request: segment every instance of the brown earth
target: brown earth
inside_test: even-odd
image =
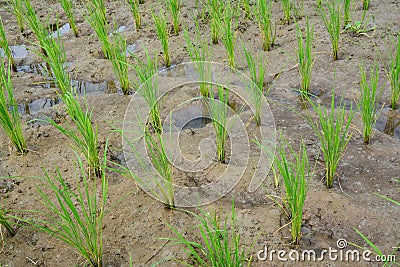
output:
[[[256,22],[240,18],[236,44],[237,69],[248,72],[239,39],[254,54],[261,54],[266,58],[267,72],[266,81],[271,87],[268,97],[277,129],[295,146],[304,139],[315,174],[310,183],[304,211],[303,237],[299,248],[320,251],[329,247],[336,248],[336,240],[343,238],[349,242],[363,246],[368,246],[355,231],[355,226],[388,255],[400,242],[399,207],[375,195],[374,192],[399,200],[400,158],[400,113],[384,108],[377,124],[377,129],[370,145],[364,145],[360,134],[361,118],[357,111],[352,127],[353,136],[341,161],[333,188],[328,190],[324,184],[324,164],[321,159],[318,140],[308,123],[298,114],[307,115],[307,110],[302,110],[297,91],[299,80],[295,50],[297,46],[295,24],[280,25],[282,11],[279,2],[274,2],[274,19],[277,23],[277,40],[272,52],[261,51],[261,40]],[[170,259],[187,257],[182,248],[159,238],[174,236],[168,224],[198,241],[198,234],[191,229],[197,222],[193,217],[179,210],[168,210],[138,187],[133,180],[112,172],[107,172],[110,186],[107,215],[104,224],[104,266],[128,266],[130,254],[135,266],[149,266],[161,260],[167,260],[160,266],[178,266]],[[332,89],[348,103],[357,99],[359,87],[359,65],[363,62],[368,70],[376,60],[380,68],[380,85],[383,89],[381,104],[389,104],[390,90],[385,70],[396,34],[400,29],[400,2],[391,0],[372,1],[367,17],[374,17],[368,24],[377,28],[372,37],[342,32],[340,46],[340,60],[332,61],[329,36],[317,11],[316,1],[304,1],[303,14],[308,15],[315,28],[315,45],[316,57],[311,87],[322,103],[329,103]],[[24,156],[16,155],[4,133],[0,130],[0,176],[9,177],[0,182],[0,195],[7,210],[22,216],[20,210],[43,210],[35,186],[39,180],[31,177],[43,176],[43,168],[53,174],[57,167],[71,186],[79,186],[75,173],[75,156],[69,145],[70,141],[53,127],[45,124],[31,123],[22,126],[30,151]],[[93,109],[95,122],[98,126],[101,145],[109,140],[109,159],[124,164],[121,137],[112,130],[112,124],[121,129],[125,111],[131,98],[115,91],[114,76],[110,62],[104,59],[96,36],[78,11],[78,25],[81,36],[76,39],[70,31],[61,37],[65,47],[70,70],[74,78],[91,90],[87,97],[87,106]],[[240,183],[232,192],[211,205],[229,216],[232,197],[235,201],[238,224],[247,248],[254,242],[251,252],[256,266],[381,266],[377,263],[351,263],[328,261],[321,263],[264,262],[257,260],[257,252],[267,245],[269,249],[291,249],[288,229],[280,230],[283,222],[281,211],[267,196],[274,193],[273,179],[270,174],[263,186],[254,193],[247,192],[247,184]],[[1,266],[85,266],[84,260],[62,243],[47,235],[27,228],[18,227],[16,236],[12,237],[2,229],[0,260]],[[50,102],[57,96],[53,88],[47,87],[45,77],[32,70],[40,60],[30,51],[27,57],[17,60],[20,70],[12,75],[17,100],[21,105],[23,122],[27,122],[40,114],[56,118],[62,123],[67,119],[60,104]],[[136,44],[138,57],[145,55],[142,47],[159,55],[160,65],[164,64],[151,17],[151,9],[160,7],[149,1],[142,5],[144,29],[136,32],[130,10],[122,1],[107,1],[108,18],[114,18],[117,26],[127,26],[123,34],[129,44]],[[0,13],[11,45],[25,45],[29,48],[34,38],[30,31],[20,34],[14,18],[3,0],[0,4]],[[209,124],[203,128],[195,129],[195,134],[188,130],[183,130],[180,144],[183,150],[195,157],[194,146],[213,131]],[[54,14],[58,14],[60,26],[68,22],[58,3],[34,1],[34,5],[44,22],[47,14],[51,15],[50,23],[56,23]],[[189,61],[182,32],[170,38],[172,63],[177,64]],[[183,24],[188,26],[190,34],[195,34],[192,15],[197,13],[195,2],[184,0],[182,10]],[[222,44],[212,45],[213,61],[227,63],[225,50]],[[354,20],[361,19],[361,6],[358,0],[352,15]],[[204,38],[210,40],[209,24],[201,23]],[[195,178],[181,172],[176,179],[182,182]],[[207,171],[193,176],[207,182]],[[178,103],[186,98],[178,94],[172,99]],[[217,172],[225,166],[212,163]],[[26,114],[26,104],[30,107],[32,114]],[[253,145],[253,155],[257,155],[257,147]],[[299,24],[304,27],[305,20],[300,18]],[[250,173],[246,172],[244,181],[248,181]],[[255,131],[252,124],[248,132]]]

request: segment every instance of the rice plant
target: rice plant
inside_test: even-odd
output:
[[[302,235],[301,231],[303,208],[307,193],[307,180],[310,176],[311,173],[307,154],[304,141],[301,142],[299,152],[295,152],[289,143],[283,140],[284,143],[278,148],[278,152],[274,161],[275,174],[279,173],[283,180],[285,188],[285,197],[281,198],[282,203],[280,204],[284,210],[291,224],[291,235],[293,244],[298,244]],[[285,150],[287,146],[291,154],[288,156]],[[292,162],[289,156],[293,158]]]
[[[76,23],[76,19],[73,7],[73,3],[72,0],[58,0],[64,11],[68,19],[68,21],[74,33],[75,37],[78,37],[79,35],[79,34]]]
[[[128,3],[130,7],[134,17],[135,25],[137,30],[142,28],[141,20],[141,16],[139,8],[139,4],[141,2],[138,0],[127,0]]]
[[[15,236],[16,233],[14,229],[10,223],[7,217],[6,212],[4,209],[0,208],[0,226],[3,226],[11,236]]]
[[[185,262],[178,260],[177,261],[185,266],[207,266],[218,267],[222,266],[237,267],[251,266],[252,262],[252,258],[250,252],[254,244],[254,241],[247,251],[243,246],[236,217],[234,203],[232,202],[230,219],[226,218],[222,222],[219,215],[213,209],[210,212],[200,209],[201,215],[188,211],[187,212],[195,217],[198,222],[197,226],[200,236],[200,241],[196,241],[188,239],[187,235],[179,232],[178,230],[171,226],[170,227],[176,236],[175,238],[165,238],[175,244],[181,245],[185,248],[185,252],[191,260]]]
[[[255,59],[253,57],[249,51],[243,46],[243,48],[247,64],[250,74],[250,78],[257,87],[251,86],[250,96],[252,100],[255,107],[255,119],[257,126],[261,126],[261,116],[263,99],[265,74],[266,72],[265,62],[261,56]]]
[[[100,42],[102,50],[106,59],[111,59],[112,55],[112,51],[111,42],[108,35],[109,27],[107,19],[105,15],[105,11],[100,7],[95,7],[94,3],[86,3],[86,11],[85,18],[94,30]],[[103,0],[95,0],[101,2]]]
[[[198,48],[193,44],[188,32],[184,28],[184,35],[187,49],[190,57],[192,61],[195,65],[195,68],[199,75],[200,85],[200,94],[205,97],[211,97],[211,93],[209,85],[206,81],[211,77],[211,74],[207,62],[210,54],[209,49],[207,45],[202,38],[200,34],[198,22],[194,22],[196,23],[196,28],[198,35],[196,40],[200,48]]]
[[[377,106],[377,102],[379,99],[378,91],[377,91],[379,75],[379,69],[377,65],[371,70],[369,84],[367,81],[367,75],[363,65],[361,65],[360,70],[361,77],[360,92],[360,99],[357,105],[362,117],[363,129],[363,136],[365,144],[369,144],[377,118],[378,109]]]
[[[25,139],[22,132],[19,112],[18,111],[18,105],[13,96],[13,86],[11,78],[11,74],[10,63],[8,67],[5,66],[3,59],[0,59],[0,124],[9,138],[12,143],[20,154],[26,154],[28,151]]]
[[[173,29],[174,34],[178,34],[178,33],[180,29],[180,0],[168,0],[169,10],[171,14],[172,19]]]
[[[344,24],[345,26],[352,22],[351,18],[350,8],[351,6],[351,0],[344,0]]]
[[[252,15],[251,5],[250,2],[252,1],[248,0],[241,0],[242,8],[245,14],[245,16],[247,19],[251,19]]]
[[[217,92],[218,98],[211,97],[206,99],[207,106],[212,122],[215,132],[216,136],[217,156],[218,161],[224,163],[226,158],[225,152],[225,148],[227,137],[227,128],[228,108],[229,110],[228,101],[228,90],[222,86],[217,85]]]
[[[391,60],[389,70],[389,75],[391,90],[391,101],[390,105],[393,110],[396,109],[396,105],[398,104],[400,97],[400,44],[400,36],[399,34],[397,41],[397,47],[394,55]]]
[[[151,124],[155,132],[160,133],[162,132],[162,125],[160,113],[159,109],[158,94],[158,82],[157,78],[155,74],[157,70],[157,61],[155,57],[154,61],[145,49],[146,59],[146,63],[140,60],[138,57],[134,56],[134,64],[129,65],[134,71],[137,77],[136,88],[140,89],[139,92],[145,100],[147,104],[150,109]]]
[[[290,22],[291,16],[291,12],[292,4],[290,0],[281,0],[282,4],[283,11],[284,15],[282,21],[285,24],[289,24]]]
[[[128,69],[126,51],[126,47],[127,47],[125,38],[120,35],[122,34],[116,33],[114,43],[111,44],[112,54],[111,60],[113,68],[115,74],[118,78],[121,88],[122,92],[126,95],[128,95],[130,90],[130,82],[129,80]]]
[[[324,156],[326,176],[326,184],[328,188],[332,187],[338,164],[344,153],[347,145],[350,140],[352,135],[349,132],[350,125],[354,116],[354,112],[350,111],[346,117],[346,111],[341,102],[335,110],[335,99],[334,90],[332,90],[332,98],[330,108],[330,110],[319,104],[318,105],[309,100],[317,115],[319,122],[313,122],[310,118],[310,124],[312,127],[320,142],[321,149]]]
[[[362,0],[363,5],[363,9],[366,10],[368,10],[370,5],[370,0]]]
[[[262,46],[264,51],[269,51],[271,50],[276,38],[276,29],[272,24],[272,1],[270,1],[258,0],[255,9],[256,18],[258,22],[261,33],[263,44]]]
[[[105,173],[106,165],[107,142],[106,142],[100,179],[91,181],[85,171],[82,160],[78,157],[78,164],[79,170],[76,178],[80,183],[75,189],[71,188],[70,184],[63,178],[61,172],[57,169],[55,174],[51,175],[45,170],[45,177],[42,178],[43,184],[36,186],[37,190],[41,198],[42,204],[47,211],[43,213],[44,219],[24,219],[22,220],[37,229],[47,233],[63,242],[84,258],[90,266],[97,267],[102,266],[103,248],[103,222],[108,194],[108,180]]]
[[[21,33],[24,31],[24,17],[23,12],[24,8],[23,1],[25,0],[7,0],[7,2],[11,7],[11,11],[15,17]]]
[[[171,63],[170,61],[169,46],[169,30],[167,24],[166,19],[162,10],[161,9],[158,15],[153,13],[152,15],[155,23],[156,31],[158,37],[161,43],[164,55],[165,62],[166,68],[170,67]]]
[[[233,68],[235,67],[235,37],[234,26],[235,28],[234,21],[235,9],[231,6],[230,2],[225,3],[225,8],[223,14],[223,19],[221,29],[222,27],[223,34],[222,41],[225,47],[227,53],[229,66]]]
[[[10,64],[13,71],[17,71],[16,67],[12,53],[11,49],[10,49],[8,41],[6,37],[3,22],[0,16],[0,48],[2,48],[4,54],[8,60],[8,61]]]
[[[327,12],[325,9],[321,9],[321,14],[322,18],[330,36],[331,41],[332,45],[332,55],[334,60],[338,60],[339,58],[339,46],[340,34],[341,8],[341,4],[340,6],[339,0],[335,0],[327,2],[326,1]]]
[[[162,179],[160,180],[155,179],[159,193],[163,200],[167,208],[171,209],[175,208],[175,201],[173,179],[173,166],[169,160],[167,153],[164,146],[163,135],[160,133],[155,132],[155,137],[151,134],[147,128],[145,130],[144,136],[147,147],[147,151],[153,165]]]
[[[306,20],[306,24],[305,37],[296,21],[297,38],[298,42],[298,47],[297,51],[299,62],[299,70],[301,78],[301,92],[302,96],[309,94],[310,90],[310,85],[312,73],[312,69],[314,64],[314,57],[312,49],[313,45],[314,35],[314,26],[310,26],[309,20],[307,16]]]
[[[219,42],[219,38],[221,25],[221,20],[223,16],[223,2],[219,0],[207,0],[207,5],[208,11],[211,17],[210,18],[210,25],[211,29],[212,41],[213,44],[217,44]]]

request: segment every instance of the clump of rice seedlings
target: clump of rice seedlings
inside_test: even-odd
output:
[[[75,37],[78,37],[79,35],[78,29],[77,28],[75,14],[73,8],[73,4],[72,0],[59,0],[59,2],[61,5],[68,19],[68,21],[74,33]]]
[[[222,2],[218,0],[208,0],[207,5],[210,16],[210,25],[211,29],[212,41],[213,44],[217,44],[219,41],[219,37],[221,25],[221,19],[223,15],[223,2]]]
[[[346,111],[341,102],[335,110],[335,99],[334,90],[332,90],[332,98],[330,108],[330,110],[323,106],[315,104],[310,100],[309,101],[313,107],[317,115],[319,122],[314,122],[310,120],[311,125],[320,142],[321,149],[324,156],[326,176],[326,184],[328,188],[332,188],[334,178],[338,164],[344,153],[347,145],[350,140],[352,135],[349,132],[350,125],[354,116],[354,112],[350,111],[346,117]]]
[[[283,11],[284,15],[282,21],[285,24],[289,24],[290,22],[291,16],[291,12],[292,4],[290,0],[281,0],[282,4]]]
[[[256,86],[255,89],[252,85],[250,95],[255,107],[255,116],[256,125],[259,126],[261,125],[261,121],[262,103],[262,96],[264,92],[264,83],[265,75],[266,71],[265,62],[260,55],[256,61],[248,50],[243,46],[243,48],[247,64],[250,74],[250,78]]]
[[[317,4],[317,7],[320,8],[322,7],[322,0],[316,0]]]
[[[222,86],[217,85],[217,92],[218,98],[212,97],[206,99],[206,102],[215,132],[216,136],[217,156],[217,161],[224,163],[226,158],[225,151],[225,146],[227,138],[227,122],[229,106],[228,105],[228,90]]]
[[[339,0],[334,0],[326,3],[327,11],[325,9],[321,9],[321,14],[322,18],[330,36],[331,41],[332,45],[332,55],[334,60],[338,60],[339,58],[339,46],[340,32],[341,10],[341,6],[339,2]]]
[[[170,240],[174,244],[184,245],[186,254],[190,257],[190,261],[186,262],[176,260],[186,266],[210,266],[214,267],[225,266],[236,267],[251,266],[252,262],[252,258],[250,255],[250,251],[254,244],[254,242],[247,251],[243,247],[240,234],[235,212],[234,202],[232,202],[231,213],[230,219],[226,218],[222,222],[219,215],[213,210],[207,213],[204,209],[200,209],[201,214],[199,215],[189,211],[186,211],[197,219],[198,222],[197,227],[200,234],[200,241],[196,241],[188,239],[186,234],[180,233],[178,230],[171,226],[170,227],[175,234],[177,238],[165,238],[166,240]]]
[[[390,105],[393,110],[396,109],[396,105],[398,104],[400,97],[400,44],[400,36],[399,34],[397,41],[397,47],[394,56],[393,56],[390,64],[389,75],[390,82],[391,88],[391,101]]]
[[[155,180],[159,191],[159,195],[163,200],[167,208],[171,209],[175,208],[175,200],[173,182],[173,166],[169,160],[166,150],[165,150],[163,138],[162,134],[156,132],[154,137],[146,127],[145,131],[144,136],[147,147],[147,151],[153,165],[163,180],[160,181],[156,179]]]
[[[351,0],[344,0],[344,25],[347,25],[352,22],[351,17],[350,10],[351,4]]]
[[[293,244],[299,244],[300,239],[302,236],[301,229],[303,214],[303,208],[307,193],[307,180],[311,175],[309,163],[304,141],[301,142],[299,152],[295,152],[291,145],[285,141],[278,149],[278,155],[275,156],[274,165],[275,171],[273,172],[277,174],[279,173],[283,180],[285,188],[285,197],[281,198],[282,203],[280,205],[283,209],[291,223],[291,235]],[[290,157],[294,159],[291,161],[285,150],[287,146],[290,152]]]
[[[305,36],[303,36],[302,32],[296,21],[297,38],[298,42],[298,47],[297,51],[299,62],[299,70],[301,77],[301,92],[302,96],[309,94],[310,90],[310,85],[312,73],[312,69],[314,64],[314,56],[312,50],[313,43],[314,37],[314,26],[311,27],[309,21],[308,16],[306,19],[306,25]]]
[[[114,72],[116,75],[118,77],[122,92],[126,95],[128,95],[130,90],[130,82],[129,80],[128,69],[126,51],[126,47],[127,47],[125,38],[121,36],[118,32],[115,36],[115,41],[111,44],[112,48],[112,56],[111,60]]]
[[[23,9],[24,11],[23,2],[25,0],[7,0],[7,2],[11,7],[11,11],[15,17],[21,33],[24,31],[24,20]]]
[[[363,4],[363,8],[364,10],[368,10],[369,9],[370,1],[371,0],[362,0]]]
[[[6,56],[13,70],[13,71],[17,71],[16,66],[14,62],[14,57],[13,59],[12,53],[10,49],[8,41],[5,34],[3,22],[1,18],[0,19],[0,48],[4,49],[3,50],[4,55]]]
[[[16,234],[14,229],[10,223],[7,217],[6,212],[6,211],[1,208],[0,209],[0,226],[4,226],[5,228],[11,236],[15,236],[15,234]]]
[[[170,67],[171,63],[170,61],[169,46],[169,30],[167,24],[166,19],[162,10],[159,11],[161,12],[157,15],[153,13],[152,15],[155,23],[157,35],[161,43],[164,55],[165,62],[166,68]]]
[[[105,12],[101,7],[97,8],[92,2],[91,4],[87,3],[86,8],[87,13],[85,15],[86,20],[91,26],[94,30],[100,42],[102,50],[106,59],[111,59],[112,55],[111,41],[109,39],[108,30],[109,32],[109,27],[107,19],[105,15]],[[103,0],[95,0],[101,2]]]
[[[377,103],[379,96],[377,95],[377,91],[379,75],[379,69],[377,65],[371,70],[369,85],[366,77],[366,72],[363,65],[360,68],[361,80],[360,91],[361,95],[358,104],[358,108],[360,111],[362,117],[363,129],[363,136],[365,144],[369,144],[372,136],[374,126],[376,122],[378,109],[377,108]]]
[[[157,70],[157,61],[155,57],[154,61],[145,49],[146,59],[146,63],[142,61],[134,55],[135,62],[131,65],[129,65],[134,71],[137,77],[136,88],[142,87],[140,91],[139,91],[150,109],[151,124],[153,128],[156,133],[162,133],[162,125],[160,113],[159,109],[158,94],[158,81],[155,75]]]
[[[272,1],[268,1],[258,0],[255,9],[256,18],[258,22],[263,42],[263,50],[265,51],[269,51],[273,48],[272,47],[274,44],[276,36],[276,29],[272,24]]]
[[[229,66],[233,68],[234,66],[235,68],[235,35],[233,21],[234,13],[235,11],[231,6],[230,2],[227,2],[223,13],[223,19],[222,26],[223,36],[222,41],[224,45],[227,52]]]
[[[250,0],[241,0],[242,8],[245,14],[245,16],[247,19],[251,19],[252,13],[250,2]]]
[[[3,60],[0,58],[0,124],[9,138],[12,143],[20,154],[26,154],[28,151],[25,139],[24,138],[21,127],[20,116],[18,110],[18,105],[15,100],[13,96],[13,86],[11,78],[11,72],[10,65],[6,67]]]
[[[168,0],[169,10],[171,14],[172,19],[173,29],[174,34],[178,34],[178,33],[180,29],[180,0]]]
[[[130,7],[134,17],[135,25],[137,30],[142,28],[141,20],[141,16],[139,8],[140,1],[138,0],[127,0],[128,3]]]
[[[199,49],[193,44],[189,35],[186,29],[184,29],[184,35],[188,52],[191,59],[195,64],[195,68],[199,75],[200,81],[206,81],[211,75],[210,71],[207,67],[209,64],[205,63],[208,59],[209,52],[207,44],[205,43],[200,35],[200,32],[198,22],[196,22],[196,29],[198,34],[197,41],[200,47]],[[205,97],[211,97],[211,92],[209,86],[207,82],[200,82],[200,94]]]
[[[57,169],[55,174],[51,175],[45,170],[45,177],[41,178],[43,181],[43,185],[37,185],[37,190],[41,198],[42,204],[47,211],[43,213],[44,219],[21,219],[25,222],[37,229],[47,233],[63,242],[84,258],[90,266],[97,267],[102,267],[103,247],[102,237],[103,233],[103,220],[107,203],[108,189],[108,181],[105,173],[107,158],[106,160],[107,145],[106,141],[101,175],[99,181],[95,178],[92,182],[87,175],[81,159],[78,156],[78,169],[77,180],[81,181],[75,189],[70,186],[62,176],[61,172]]]

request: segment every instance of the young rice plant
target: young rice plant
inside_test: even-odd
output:
[[[180,0],[168,0],[169,10],[171,14],[173,27],[174,34],[178,34],[178,33],[180,29]]]
[[[72,30],[73,30],[75,37],[78,37],[79,35],[78,29],[77,28],[75,15],[73,7],[73,3],[72,0],[58,0],[64,11],[68,19],[68,21],[70,24]]]
[[[5,34],[4,26],[1,17],[0,18],[0,48],[2,48],[3,52],[4,56],[5,55],[13,70],[13,71],[17,71],[13,56],[12,57],[12,52],[9,46],[9,44]]]
[[[210,25],[211,29],[212,41],[213,44],[217,44],[219,41],[219,37],[221,25],[222,24],[221,20],[223,16],[223,2],[219,0],[207,0],[207,6],[210,16]]]
[[[158,37],[161,42],[162,47],[164,55],[165,62],[166,68],[170,67],[171,63],[170,61],[169,46],[169,30],[167,24],[166,19],[162,10],[159,11],[161,12],[157,15],[153,13],[153,19],[155,23],[156,31]]]
[[[13,86],[11,78],[11,74],[10,63],[8,67],[5,66],[3,59],[0,59],[0,124],[9,138],[12,143],[20,154],[26,154],[28,151],[25,139],[22,132],[20,119],[20,115],[18,111],[18,105],[13,96]]]
[[[24,16],[23,14],[24,6],[23,4],[24,0],[7,0],[7,2],[11,7],[11,11],[15,17],[21,33],[24,31]]]
[[[11,236],[15,236],[16,233],[14,229],[11,225],[7,217],[6,212],[6,211],[1,208],[0,209],[0,226],[4,226],[7,231]]]
[[[339,49],[340,31],[341,11],[341,7],[340,0],[334,0],[332,1],[326,2],[326,4],[327,12],[325,9],[321,8],[321,14],[322,18],[330,36],[332,47],[332,55],[334,60],[338,60],[339,58]]]
[[[291,12],[292,4],[290,0],[281,0],[282,4],[283,11],[284,15],[282,21],[285,24],[289,24],[290,22],[291,16]]]
[[[258,22],[261,33],[263,45],[262,46],[264,51],[269,51],[273,48],[272,47],[274,44],[276,36],[276,29],[272,24],[272,1],[257,0],[257,5],[255,5],[255,10],[256,18]]]
[[[350,9],[351,7],[351,0],[344,0],[344,24],[345,26],[352,22],[351,17]]]
[[[130,90],[130,82],[129,80],[128,69],[126,51],[126,47],[127,47],[125,38],[119,33],[115,34],[114,43],[111,44],[112,53],[111,60],[113,68],[115,74],[118,78],[121,88],[122,92],[126,95],[128,95]]]
[[[235,9],[231,6],[230,2],[227,2],[223,13],[223,20],[222,24],[223,36],[222,41],[225,47],[227,53],[229,66],[233,68],[234,67],[235,67],[235,34],[234,29],[235,25],[231,25],[235,22],[233,22],[235,14]]]
[[[400,33],[397,40],[397,48],[393,57],[392,58],[390,65],[389,74],[391,89],[391,101],[390,105],[393,110],[396,109],[396,105],[398,104],[400,97]]]
[[[127,0],[128,3],[130,7],[134,17],[135,25],[137,30],[142,28],[141,17],[140,11],[139,8],[139,0]]]
[[[304,38],[300,28],[296,22],[297,37],[298,43],[298,48],[297,52],[299,61],[299,70],[301,78],[301,92],[302,96],[309,94],[310,90],[310,85],[312,73],[312,69],[314,64],[314,56],[312,50],[314,35],[314,26],[310,27],[308,16],[306,19],[306,27],[305,38]]]

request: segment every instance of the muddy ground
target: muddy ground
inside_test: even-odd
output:
[[[332,61],[329,36],[317,11],[316,1],[304,1],[304,7],[299,9],[299,24],[304,27],[303,15],[308,15],[315,28],[315,62],[311,86],[320,103],[329,104],[332,89],[349,104],[358,98],[359,82],[359,65],[363,62],[368,70],[377,60],[380,71],[380,86],[383,90],[380,104],[385,105],[379,118],[371,144],[367,146],[362,143],[360,115],[357,111],[352,126],[353,136],[340,163],[333,189],[326,189],[324,182],[324,168],[317,138],[309,125],[299,114],[306,115],[313,111],[303,109],[297,91],[299,80],[295,50],[297,46],[295,26],[293,22],[288,25],[281,25],[282,10],[279,2],[274,2],[273,18],[277,28],[276,43],[271,52],[263,52],[257,22],[240,17],[237,34],[236,61],[237,69],[249,74],[239,40],[255,55],[263,55],[267,66],[266,84],[270,86],[268,98],[278,132],[295,145],[304,139],[315,174],[310,181],[304,212],[303,236],[298,249],[314,249],[318,251],[331,247],[336,248],[337,239],[345,239],[350,243],[367,246],[353,228],[359,229],[387,255],[400,242],[399,207],[375,195],[377,193],[399,200],[400,158],[400,112],[388,110],[390,88],[385,70],[396,34],[400,29],[400,2],[391,0],[373,1],[367,13],[370,27],[377,27],[372,37],[342,32],[340,44],[340,60]],[[17,61],[19,71],[12,74],[16,98],[20,106],[24,132],[30,152],[22,157],[15,153],[4,133],[0,130],[0,176],[9,177],[0,182],[2,205],[16,215],[24,216],[19,210],[43,210],[35,186],[39,180],[31,177],[43,176],[43,168],[53,174],[57,167],[71,186],[78,187],[75,168],[76,158],[70,146],[70,141],[53,127],[45,124],[28,122],[32,119],[46,115],[63,123],[68,119],[54,89],[40,72],[40,60],[30,51]],[[112,172],[107,172],[110,186],[108,201],[109,209],[104,221],[104,266],[128,266],[130,255],[135,266],[148,266],[162,260],[161,266],[179,266],[172,259],[188,259],[182,248],[159,238],[173,236],[169,224],[196,241],[199,234],[191,229],[197,223],[195,219],[182,211],[165,209],[163,204],[153,199],[138,187],[133,180]],[[113,131],[112,125],[121,128],[126,109],[132,97],[121,94],[115,81],[111,63],[104,58],[96,36],[82,16],[77,12],[80,37],[75,38],[70,30],[60,37],[65,47],[69,69],[77,85],[86,90],[88,107],[93,108],[94,120],[98,127],[102,146],[109,139],[109,160],[124,164],[121,136]],[[267,245],[269,249],[291,249],[288,229],[283,227],[282,212],[267,196],[275,193],[271,173],[255,194],[246,191],[250,173],[246,171],[243,181],[231,193],[211,205],[216,209],[221,209],[221,217],[229,216],[232,197],[236,204],[237,223],[247,248],[254,242],[251,252],[254,266],[381,266],[379,263],[327,261],[320,263],[261,262],[257,258],[257,252]],[[17,227],[17,234],[13,238],[2,228],[0,262],[3,266],[85,266],[85,261],[63,244],[50,236],[27,228]],[[159,65],[163,66],[161,46],[156,36],[150,10],[160,8],[151,0],[141,6],[144,28],[136,32],[131,11],[122,1],[106,1],[110,24],[114,17],[117,27],[124,26],[122,33],[139,57],[144,57],[144,48],[159,55]],[[0,13],[11,45],[32,47],[33,35],[28,29],[22,35],[12,14],[6,10],[7,5],[3,0],[0,4]],[[213,131],[210,123],[192,131],[187,129],[182,131],[180,144],[185,153],[196,155],[195,145]],[[58,3],[34,1],[34,5],[43,22],[50,14],[50,23],[55,24],[57,13],[60,25],[66,25],[67,19]],[[189,61],[182,32],[170,38],[171,56],[173,65]],[[184,0],[182,8],[182,20],[193,36],[195,32],[192,16],[198,13],[195,1]],[[213,48],[213,62],[228,63],[223,44],[211,45],[209,24],[201,22],[202,33]],[[210,170],[192,175],[181,173],[176,178],[183,183],[196,178],[206,182],[208,172],[223,170],[224,166],[214,162]],[[354,21],[359,20],[362,14],[360,1],[355,1],[352,16]],[[256,146],[252,144],[253,156],[259,153]],[[185,100],[183,96],[176,95],[175,101]],[[248,128],[250,133],[255,130],[252,124]],[[298,8],[301,1],[295,1]]]

